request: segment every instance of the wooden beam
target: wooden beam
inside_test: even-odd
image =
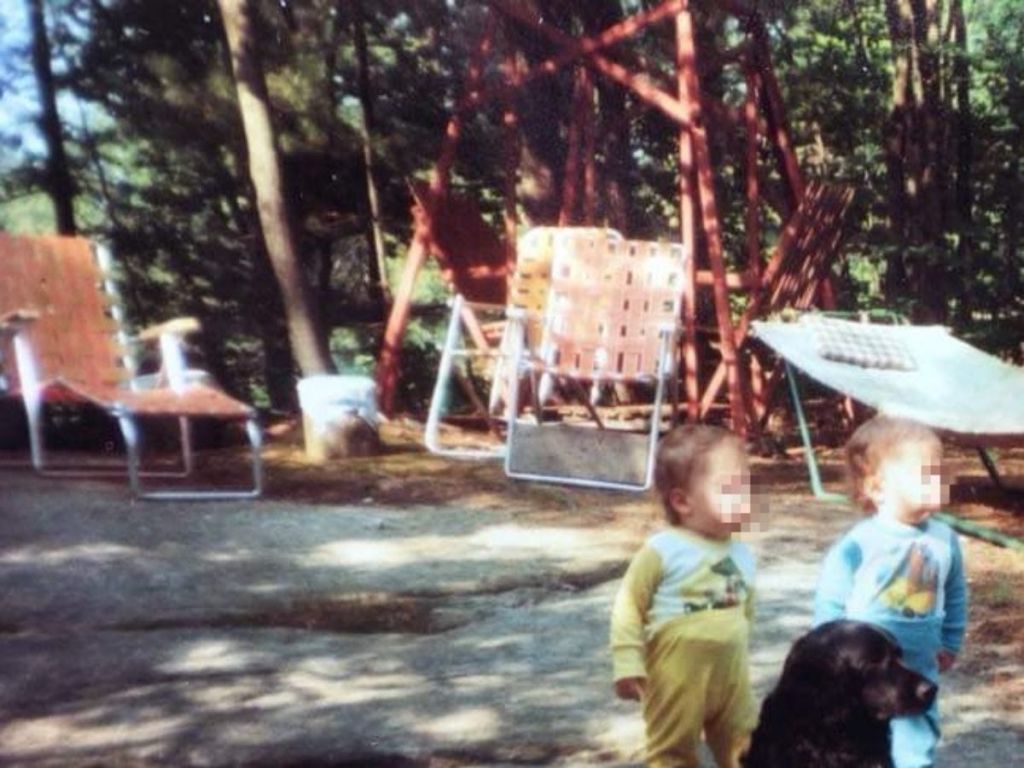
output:
[[[394,413],[396,391],[400,367],[401,345],[405,329],[408,323],[412,298],[418,273],[426,261],[428,250],[425,233],[417,231],[409,247],[403,271],[384,333],[384,338],[376,370],[379,404],[382,411],[389,416]]]
[[[598,35],[578,40],[570,38],[579,44],[575,48],[564,48],[561,53],[529,68],[521,69],[513,79],[498,86],[484,86],[466,94],[456,108],[458,112],[483,106],[510,88],[519,89],[537,79],[555,74],[567,65],[595,52],[616,44],[634,35],[644,28],[674,15],[683,4],[683,0],[669,0],[660,6],[625,19],[608,28]],[[502,0],[496,0],[491,4],[495,9],[504,13],[517,22],[535,29],[543,23]]]
[[[571,62],[609,47],[633,36],[646,27],[672,17],[684,7],[686,0],[668,0],[653,9],[633,15],[609,27],[599,34],[578,41],[578,46],[572,49],[566,48],[560,53],[526,70],[513,84],[518,87],[535,78],[552,74]],[[517,21],[535,29],[545,26],[541,20],[532,18],[528,12],[523,11],[505,0],[497,0],[493,6]]]
[[[754,277],[746,272],[727,272],[725,277],[727,289],[748,290],[757,284]],[[715,283],[715,277],[713,271],[706,269],[698,269],[696,272],[696,285],[699,287],[712,287]]]
[[[853,198],[853,190],[849,188],[834,188],[812,183],[797,209],[786,223],[772,257],[763,273],[761,289],[753,292],[736,328],[737,343],[742,344],[748,335],[751,322],[766,308],[773,311],[789,305],[803,310],[812,305],[819,288],[820,278],[805,273],[809,270],[825,269],[829,263],[826,258],[837,250],[841,240],[843,220]],[[704,392],[701,401],[701,417],[710,410],[726,378],[727,367],[720,362]],[[818,250],[805,254],[795,273],[789,261],[792,253],[810,247]],[[821,263],[812,263],[810,259],[823,259]]]
[[[682,361],[687,417],[691,423],[699,420],[699,354],[697,344],[697,284],[702,273],[698,270],[698,242],[696,234],[696,196],[694,185],[693,141],[689,127],[679,126],[679,172],[681,241],[687,249],[684,280],[683,323],[684,328]],[[687,99],[688,86],[682,70],[677,68],[677,87],[680,101],[685,104],[689,103]],[[713,276],[708,271],[709,284],[713,283]],[[687,114],[687,125],[692,124],[691,116]]]
[[[699,81],[696,64],[696,52],[692,17],[688,8],[676,16],[677,68],[681,75],[682,93],[681,101],[686,103],[701,210],[701,217],[709,261],[714,278],[715,311],[720,331],[722,358],[727,372],[733,429],[739,436],[747,435],[747,404],[737,352],[737,346],[731,318],[719,222],[709,148],[701,114]]]
[[[745,218],[748,274],[753,278],[755,289],[760,283],[761,259],[760,199],[759,180],[757,171],[759,130],[758,117],[758,104],[760,92],[760,77],[755,68],[745,67],[746,96],[743,110],[746,130],[746,205]]]
[[[549,25],[536,21],[527,10],[511,4],[505,0],[495,0],[494,6],[514,19],[531,27],[551,42],[563,47],[566,52],[582,59],[588,66],[609,79],[627,88],[643,101],[660,110],[679,125],[686,125],[686,111],[679,100],[653,82],[645,75],[631,71],[622,65],[596,52],[584,53],[581,41]]]
[[[449,117],[442,143],[440,155],[435,165],[430,184],[431,198],[435,200],[447,194],[450,170],[454,162],[457,145],[461,134],[463,118],[461,109],[456,109]],[[488,13],[483,34],[472,55],[466,80],[463,100],[468,100],[479,90],[483,75],[485,62],[492,50],[497,23],[496,13]]]
[[[752,59],[761,79],[762,106],[770,140],[777,159],[780,174],[787,188],[790,208],[789,213],[795,210],[803,196],[804,182],[792,143],[781,96],[781,91],[771,63],[770,46],[763,18],[757,10],[751,10],[744,19],[744,25],[752,44]]]
[[[417,224],[403,270],[403,274],[388,318],[376,371],[379,404],[383,413],[390,416],[394,411],[400,365],[402,339],[408,322],[412,298],[418,274],[426,260],[432,239],[430,213],[428,209],[424,221]],[[449,178],[462,125],[461,111],[457,110],[450,116],[442,142],[441,152],[432,173],[430,184],[430,201],[436,200],[448,193]],[[497,20],[493,12],[488,14],[483,33],[472,56],[464,92],[471,95],[479,86],[483,72],[483,65],[492,48]],[[432,203],[424,201],[428,207]]]

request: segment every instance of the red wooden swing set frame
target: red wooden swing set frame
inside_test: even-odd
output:
[[[538,78],[549,76],[568,66],[576,66],[559,224],[594,224],[597,197],[596,138],[593,91],[595,74],[623,87],[642,106],[663,112],[678,128],[680,240],[696,251],[687,263],[683,295],[696,298],[699,289],[712,291],[720,360],[708,381],[699,381],[697,300],[683,301],[682,374],[688,420],[704,419],[725,390],[732,429],[743,436],[755,430],[764,415],[775,381],[766,381],[755,358],[742,364],[739,350],[752,314],[766,308],[763,280],[782,281],[785,297],[799,293],[805,303],[833,304],[825,260],[812,270],[785,250],[787,231],[766,269],[762,256],[761,196],[758,163],[761,145],[771,149],[785,198],[781,215],[784,221],[808,217],[793,216],[804,199],[805,185],[793,148],[777,81],[772,67],[765,21],[757,9],[737,0],[728,0],[719,6],[738,20],[746,39],[741,46],[717,53],[718,61],[741,66],[747,91],[741,108],[731,107],[702,92],[690,0],[672,0],[622,20],[595,35],[578,39],[544,22],[517,0],[491,0],[482,34],[471,58],[461,98],[450,116],[429,183],[417,188],[414,231],[385,332],[376,375],[382,411],[393,412],[399,370],[401,341],[409,319],[416,276],[432,253],[460,292],[472,293],[475,285],[509,275],[514,267],[517,217],[516,176],[519,153],[517,121],[512,95]],[[475,276],[460,268],[458,248],[440,222],[458,199],[449,194],[451,172],[467,115],[494,100],[500,100],[504,138],[504,238],[479,238],[473,247]],[[746,265],[741,272],[727,272],[706,125],[724,120],[745,130],[745,195]],[[634,63],[619,49],[613,56],[608,49],[638,35],[652,24],[674,22],[676,47],[674,79]],[[527,68],[499,33],[504,24],[520,25],[553,44],[558,52]],[[852,196],[846,191],[822,204],[830,231],[836,231]],[[730,307],[730,291],[746,292],[748,312],[735,324]],[[499,82],[485,82],[488,62],[499,55]],[[815,240],[814,234],[788,232],[789,241]],[[493,289],[470,300],[494,301]],[[839,245],[834,237],[827,243],[832,256]],[[583,189],[581,207],[576,190]]]

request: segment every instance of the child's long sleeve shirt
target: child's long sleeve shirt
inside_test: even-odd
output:
[[[832,547],[825,559],[815,599],[815,625],[842,617],[873,622],[894,631],[898,638],[918,647],[937,646],[956,653],[961,647],[966,624],[967,606],[967,589],[958,537],[948,525],[930,518],[921,526],[906,525],[876,516],[858,524]]]
[[[613,608],[611,633],[614,679],[646,676],[644,657],[645,642],[667,622],[687,615],[687,622],[702,622],[711,610],[735,608],[736,622],[749,622],[752,612],[755,563],[749,548],[741,542],[731,540],[721,541],[710,540],[681,528],[672,528],[653,535],[634,557],[625,575]],[[721,630],[716,620],[716,632]]]

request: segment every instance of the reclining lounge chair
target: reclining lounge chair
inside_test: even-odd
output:
[[[134,495],[147,499],[209,499],[258,497],[262,490],[261,435],[254,409],[213,386],[207,374],[187,368],[181,342],[184,336],[199,329],[197,320],[176,319],[141,333],[136,341],[159,345],[163,365],[159,375],[135,376],[134,357],[128,344],[131,340],[120,328],[121,313],[111,299],[110,254],[79,237],[16,237],[0,233],[0,364],[2,371],[0,394],[21,397],[27,416],[32,466],[40,473],[63,476],[111,474],[96,466],[56,467],[45,449],[43,421],[47,404],[90,405],[102,409],[117,420],[127,448],[127,471]],[[198,417],[244,423],[251,449],[253,486],[239,490],[211,490],[172,488],[145,490],[142,484],[144,476],[188,476],[193,466],[189,421]],[[178,419],[181,431],[183,469],[179,472],[142,472],[139,419],[153,417]]]

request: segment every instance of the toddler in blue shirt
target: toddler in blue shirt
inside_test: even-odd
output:
[[[846,459],[854,499],[870,516],[852,528],[826,555],[815,597],[814,625],[842,617],[870,622],[890,632],[901,644],[906,664],[938,684],[939,673],[951,668],[961,647],[966,624],[967,594],[962,557],[957,536],[949,526],[930,517],[948,500],[948,490],[941,473],[942,445],[929,428],[907,419],[877,416],[858,428],[846,446]],[[894,768],[927,768],[934,764],[934,751],[940,735],[936,702],[925,714],[892,720],[892,751]]]

